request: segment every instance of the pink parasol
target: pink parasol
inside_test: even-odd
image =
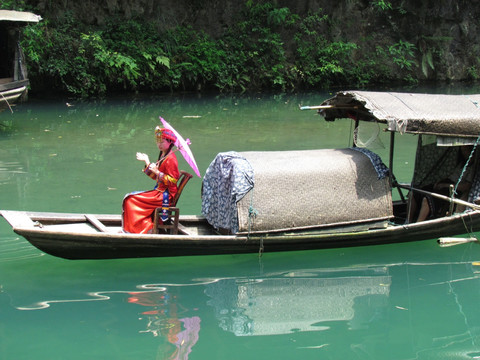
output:
[[[185,139],[165,120],[161,117],[159,117],[164,127],[173,131],[177,138],[175,145],[181,153],[186,161],[191,167],[199,177],[201,177],[200,172],[196,163],[193,155],[189,147],[191,143],[190,139]]]

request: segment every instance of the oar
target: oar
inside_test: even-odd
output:
[[[332,105],[320,105],[316,106],[299,106],[300,110],[314,110],[325,109],[329,109],[335,107]]]
[[[397,186],[401,188],[408,189],[432,196],[449,202],[467,206],[475,210],[480,210],[480,206],[476,204],[453,198],[424,190],[418,189],[403,185],[398,184]],[[438,244],[443,247],[451,246],[473,242],[479,242],[475,237],[466,238],[444,237],[440,237],[438,240]]]
[[[423,194],[430,195],[437,198],[450,202],[452,202],[456,204],[467,206],[475,210],[480,210],[480,205],[479,205],[465,201],[459,199],[453,198],[447,196],[432,192],[420,189],[409,187],[411,186],[402,185],[398,184],[397,186],[401,188],[418,192]]]

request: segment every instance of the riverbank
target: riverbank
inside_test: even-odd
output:
[[[113,0],[106,3],[61,3],[26,1],[27,6],[44,18],[43,22],[27,29],[23,42],[33,88],[38,90],[57,89],[81,97],[105,95],[115,91],[205,91],[236,92],[258,90],[288,91],[292,90],[327,89],[338,86],[345,88],[399,84],[418,85],[434,81],[476,81],[480,75],[480,41],[477,36],[477,22],[480,6],[475,3],[462,4],[440,1],[433,7],[410,0],[397,4],[385,0],[365,2],[346,0],[332,3],[325,0],[289,2],[281,1],[236,2],[212,0],[201,4],[197,2],[181,4],[170,0],[121,2]]]

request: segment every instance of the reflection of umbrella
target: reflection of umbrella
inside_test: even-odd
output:
[[[189,139],[185,140],[170,124],[161,117],[159,117],[161,121],[165,128],[169,129],[174,132],[177,138],[175,145],[179,150],[186,161],[192,168],[199,177],[201,177],[198,167],[196,163],[193,155],[188,145],[192,144]]]

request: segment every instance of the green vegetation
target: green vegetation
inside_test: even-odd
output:
[[[344,85],[355,86],[399,80],[414,82],[414,72],[419,66],[415,61],[418,51],[413,44],[401,38],[391,44],[373,45],[367,41],[353,43],[331,33],[331,19],[322,10],[302,16],[292,13],[289,8],[280,8],[272,3],[247,0],[228,29],[214,37],[190,26],[181,25],[164,31],[159,31],[156,24],[139,19],[112,18],[101,26],[88,26],[77,21],[71,12],[58,19],[44,19],[41,23],[25,27],[22,43],[27,58],[32,88],[58,89],[81,97],[100,96],[112,91],[166,91],[215,90],[223,92],[269,89],[286,91],[291,89],[320,88]],[[389,1],[373,1],[372,6],[379,11],[394,11]],[[421,69],[434,68],[432,57],[426,52]],[[23,6],[23,1],[6,1]]]
[[[393,8],[392,4],[388,1],[382,0],[374,0],[376,1],[372,1],[372,3],[373,7],[379,11],[383,11],[392,10]]]
[[[15,10],[22,11],[26,9],[25,1],[23,0],[2,0],[2,2],[0,2],[0,9],[13,10]]]
[[[329,20],[327,16],[322,15],[321,11],[314,14],[310,14],[300,22],[298,31],[295,35],[296,48],[297,52],[295,68],[300,76],[299,80],[301,84],[311,87],[315,87],[320,84],[325,87],[335,85],[341,83],[356,82],[355,76],[352,71],[356,66],[352,60],[354,51],[359,48],[356,44],[348,42],[336,41],[329,40],[325,35],[325,29],[327,29]]]

